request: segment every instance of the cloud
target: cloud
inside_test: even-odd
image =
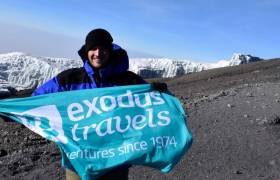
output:
[[[84,41],[79,39],[59,34],[52,33],[45,31],[37,29],[11,24],[0,22],[0,53],[18,52],[29,53],[33,55],[51,57],[63,57],[73,59],[80,59],[77,52],[82,45]],[[155,55],[150,54],[143,52],[137,51],[132,49],[128,49],[128,55],[133,58],[138,57],[158,57]]]
[[[52,33],[37,29],[11,24],[0,22],[0,53],[15,52],[15,51],[27,53],[30,53],[34,55],[43,56],[55,57],[78,58],[77,51],[81,46],[83,41],[78,39],[59,34]]]

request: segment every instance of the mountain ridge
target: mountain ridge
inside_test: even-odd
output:
[[[34,88],[40,85],[60,72],[66,69],[83,66],[82,60],[78,60],[63,58],[58,58],[34,56],[20,52],[12,52],[14,53],[0,54],[0,91],[5,92],[3,91],[9,92],[9,88],[13,88],[19,90]],[[245,55],[236,53],[229,61],[223,60],[216,63],[198,63],[187,60],[176,60],[164,58],[146,58],[130,59],[130,66],[129,70],[134,72],[145,78],[166,78],[179,76],[191,73],[220,67],[231,66],[250,63],[251,62],[260,61],[263,59],[249,55]]]

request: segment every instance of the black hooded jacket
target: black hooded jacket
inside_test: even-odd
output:
[[[130,71],[128,71],[129,63],[128,57],[126,51],[119,46],[114,44],[110,56],[109,64],[104,68],[100,69],[96,69],[91,66],[87,57],[84,45],[78,52],[85,65],[80,68],[74,68],[66,70],[60,73],[56,76],[35,90],[32,95],[34,96],[39,95],[58,92],[86,89],[106,87],[119,86],[127,85],[146,84],[146,83],[141,77],[134,73]]]

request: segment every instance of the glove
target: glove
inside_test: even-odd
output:
[[[156,82],[152,82],[151,84],[153,89],[159,91],[159,92],[163,92],[167,91],[167,84],[165,83]]]

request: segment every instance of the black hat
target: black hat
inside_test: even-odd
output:
[[[109,49],[110,50],[112,49],[112,45],[113,39],[109,32],[103,29],[94,29],[87,34],[85,42],[85,48],[86,52],[87,52],[97,46],[101,46]]]

